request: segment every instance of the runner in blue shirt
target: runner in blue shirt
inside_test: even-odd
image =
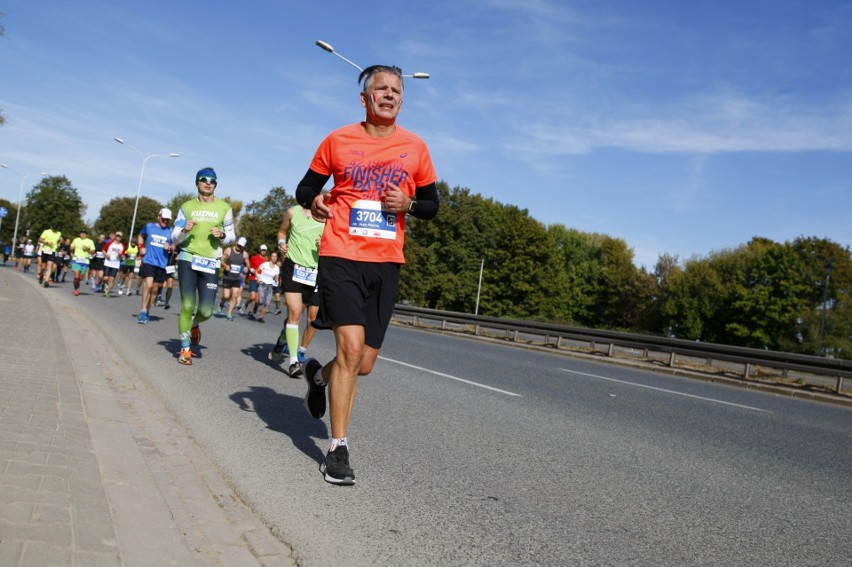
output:
[[[167,208],[162,208],[159,213],[157,221],[143,226],[138,236],[138,243],[139,253],[143,263],[140,269],[140,278],[144,283],[142,298],[142,305],[138,318],[138,323],[143,324],[148,323],[148,311],[161,286],[166,280],[166,268],[168,264],[169,254],[174,248],[172,242],[171,211]]]

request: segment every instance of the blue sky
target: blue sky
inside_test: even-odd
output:
[[[524,209],[539,221],[623,238],[634,251],[636,264],[651,268],[661,252],[687,258],[734,247],[758,235],[782,242],[804,235],[852,244],[852,1],[588,1],[522,0],[399,2],[294,2],[266,0],[235,2],[0,0],[6,37],[0,40],[0,105],[9,121],[0,131],[0,161],[20,173],[66,174],[89,207],[85,217],[94,221],[103,203],[116,196],[135,196],[142,157],[112,140],[116,135],[146,154],[180,153],[180,158],[150,158],[145,171],[143,193],[164,202],[180,191],[192,191],[194,171],[211,164],[219,174],[219,195],[249,201],[261,199],[276,185],[293,192],[321,138],[335,127],[361,120],[356,70],[313,44],[320,38],[361,66],[382,62],[432,74],[431,80],[407,80],[401,124],[426,139],[441,180]],[[0,196],[16,202],[21,176],[0,168]],[[39,179],[30,177],[25,192]]]

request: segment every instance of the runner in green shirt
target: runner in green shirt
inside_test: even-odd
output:
[[[179,210],[172,235],[174,245],[180,248],[178,259],[178,276],[181,299],[181,311],[178,321],[181,349],[178,362],[185,365],[192,365],[190,344],[200,344],[201,333],[199,324],[210,318],[213,313],[218,286],[218,276],[223,247],[235,241],[233,214],[230,204],[213,196],[217,185],[216,171],[208,167],[198,171],[195,178],[198,196],[184,203]]]
[[[288,311],[285,324],[272,351],[267,355],[270,360],[277,362],[284,356],[285,352],[289,355],[288,368],[291,377],[300,377],[303,372],[302,366],[306,360],[306,351],[315,333],[312,323],[317,317],[319,306],[317,269],[319,257],[319,244],[325,224],[312,218],[311,211],[300,206],[294,206],[286,211],[278,232],[278,246],[284,259],[281,271],[281,286],[284,292]],[[303,340],[299,343],[299,328],[303,313],[307,306],[307,320]]]
[[[41,246],[41,250],[42,268],[38,275],[38,281],[43,284],[45,288],[49,287],[49,283],[52,277],[57,264],[54,254],[61,241],[62,236],[56,224],[52,224],[51,227],[43,231],[38,241]]]
[[[82,278],[85,277],[89,267],[89,257],[95,250],[95,244],[88,236],[86,228],[80,230],[80,235],[71,242],[71,258],[72,256],[71,268],[73,276],[74,296],[79,296],[79,290]]]
[[[119,296],[126,290],[128,297],[131,293],[135,274],[136,259],[139,252],[138,246],[134,243],[128,243],[125,253],[124,259],[121,265],[119,277],[120,281],[119,286]]]

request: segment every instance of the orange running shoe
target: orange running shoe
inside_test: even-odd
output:
[[[190,348],[181,349],[178,360],[179,363],[185,365],[192,365],[192,358],[193,354]]]

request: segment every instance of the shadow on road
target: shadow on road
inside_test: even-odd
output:
[[[243,411],[255,413],[271,430],[283,433],[291,438],[294,446],[319,464],[325,459],[325,453],[317,445],[314,439],[329,439],[329,434],[326,424],[321,420],[316,420],[309,416],[303,406],[303,399],[292,396],[281,394],[269,387],[261,386],[250,386],[248,391],[237,392],[229,396]]]
[[[271,343],[258,343],[242,348],[241,351],[244,355],[251,357],[255,361],[260,362],[287,374],[279,363],[273,363],[267,358],[274,345]]]

